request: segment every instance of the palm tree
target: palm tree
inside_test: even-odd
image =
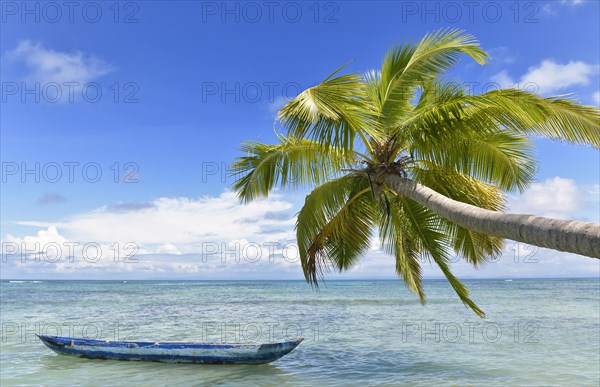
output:
[[[297,188],[301,186],[314,187],[298,214],[296,226],[298,247],[305,278],[315,286],[328,268],[347,270],[369,249],[372,238],[377,229],[383,248],[396,260],[396,272],[424,305],[425,299],[421,276],[421,262],[435,261],[464,304],[483,317],[484,313],[469,297],[469,291],[452,273],[449,266],[452,250],[477,268],[502,252],[504,238],[600,259],[600,224],[505,213],[505,192],[524,191],[532,181],[536,168],[530,136],[539,136],[600,148],[600,114],[597,108],[581,105],[565,97],[546,98],[518,89],[501,89],[473,96],[457,85],[444,80],[442,76],[464,53],[482,65],[488,58],[474,37],[459,30],[442,30],[425,36],[417,45],[406,44],[391,48],[384,57],[381,70],[358,74],[338,75],[343,66],[319,84],[304,91],[278,111],[278,121],[288,133],[278,135],[279,143],[274,145],[251,142],[244,143],[241,150],[248,155],[237,158],[231,169],[237,177],[234,188],[244,203],[265,195],[277,187]]]

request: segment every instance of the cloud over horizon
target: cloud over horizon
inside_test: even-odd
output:
[[[38,231],[33,235],[19,237],[8,234],[3,237],[3,263],[2,278],[36,278],[57,277],[146,279],[150,278],[175,279],[303,279],[295,243],[295,205],[276,193],[268,198],[241,205],[233,192],[225,191],[221,195],[196,198],[159,198],[150,202],[107,205],[92,211],[75,215],[61,222],[19,221],[20,225],[36,227]],[[592,259],[507,241],[504,254],[499,259],[478,270],[457,259],[452,266],[457,276],[478,278],[560,276],[591,276],[600,274],[600,264]],[[562,218],[579,219],[599,204],[589,202],[593,195],[572,181],[558,176],[532,185],[530,189],[518,197],[509,198],[510,211]],[[394,259],[383,252],[375,237],[371,249],[356,266],[344,274],[330,273],[328,278],[395,278]],[[58,245],[63,246],[62,259],[34,261],[33,256],[24,260],[18,253],[6,260],[6,243],[13,243],[12,248],[26,243],[28,251],[34,251],[36,242],[41,246]],[[441,272],[436,267],[424,264],[424,276],[441,277]],[[69,258],[66,253],[66,243],[76,243]],[[85,247],[91,243],[97,243],[97,247]],[[96,248],[102,251],[97,259]],[[598,219],[581,219],[593,222]]]

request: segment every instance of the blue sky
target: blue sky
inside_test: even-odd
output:
[[[47,247],[45,259],[4,258],[1,278],[117,278],[256,279],[301,278],[300,268],[292,250],[294,217],[307,191],[278,192],[270,199],[247,206],[240,206],[229,189],[233,180],[225,173],[243,140],[275,141],[273,122],[276,111],[301,90],[317,83],[341,65],[351,60],[348,71],[364,71],[378,67],[387,48],[396,43],[419,40],[424,34],[440,28],[461,28],[476,36],[494,60],[482,67],[465,58],[449,74],[452,80],[466,85],[477,93],[499,86],[533,87],[544,96],[572,93],[584,104],[599,105],[600,4],[596,1],[556,1],[542,2],[324,2],[220,2],[168,1],[80,2],[70,7],[60,2],[1,2],[0,49],[2,86],[1,125],[2,176],[1,233],[4,253],[23,242]],[[599,222],[599,152],[591,148],[534,140],[540,167],[535,184],[523,194],[510,197],[512,211]],[[502,259],[477,272],[458,262],[455,266],[458,274],[467,277],[598,276],[599,264],[586,258],[508,243]],[[393,278],[393,261],[378,250],[376,244],[359,266],[342,278]],[[98,259],[88,257],[96,246],[103,252]],[[62,247],[53,259],[48,257],[55,243]],[[65,243],[72,243],[74,260],[70,261]],[[434,277],[440,273],[429,267],[424,274]],[[90,242],[92,250],[81,251]]]

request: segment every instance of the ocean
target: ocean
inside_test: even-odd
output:
[[[19,385],[53,386],[82,385],[138,386],[236,385],[277,386],[365,385],[440,386],[600,386],[600,279],[516,279],[512,281],[498,280],[466,280],[475,301],[488,315],[482,320],[463,306],[445,280],[425,280],[428,303],[423,307],[400,281],[328,281],[316,292],[303,281],[3,281],[0,285],[1,337],[0,384],[4,386]],[[47,348],[36,338],[35,333],[93,338],[160,341],[271,342],[304,337],[304,342],[287,356],[267,365],[206,365],[90,360],[58,355]]]

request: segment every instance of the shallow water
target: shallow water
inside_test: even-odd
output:
[[[479,319],[463,306],[444,280],[425,281],[429,304],[423,308],[399,281],[331,281],[317,293],[302,281],[243,282],[239,281],[200,282],[190,281],[83,281],[1,282],[0,289],[2,331],[0,368],[2,385],[265,385],[453,385],[599,386],[600,382],[600,285],[599,279],[537,280],[466,280],[476,302],[488,313],[485,320]],[[281,341],[303,335],[305,341],[290,354],[271,364],[256,366],[222,366],[88,360],[56,355],[36,339],[35,333],[69,335],[104,339],[264,342]]]

